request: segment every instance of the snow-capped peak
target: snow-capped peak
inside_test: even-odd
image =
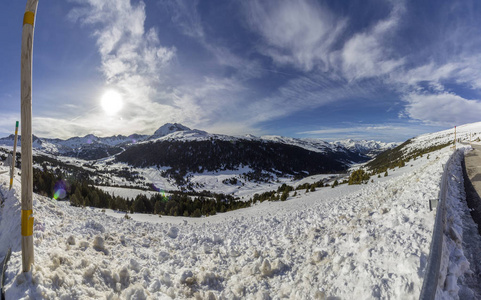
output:
[[[156,138],[168,135],[174,132],[181,131],[186,131],[191,130],[191,129],[181,124],[177,123],[171,124],[173,123],[166,123],[157,130],[156,130],[152,136]]]
[[[330,143],[336,145],[342,146],[348,149],[352,150],[356,150],[360,152],[365,152],[364,154],[374,151],[381,152],[395,147],[399,144],[394,142],[388,143],[371,140],[359,140],[345,139],[347,140],[342,140]]]

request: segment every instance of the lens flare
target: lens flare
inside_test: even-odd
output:
[[[165,191],[163,189],[159,188],[153,183],[152,184],[152,189],[162,194],[162,200],[166,202],[169,201],[169,196],[168,198],[165,194]]]
[[[54,186],[54,193],[53,198],[56,200],[61,200],[65,198],[66,197],[69,190],[69,186],[68,185],[65,181],[61,180],[57,182],[56,182]]]

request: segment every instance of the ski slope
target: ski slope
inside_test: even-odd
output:
[[[70,207],[67,202],[57,202],[38,195],[34,195],[34,215],[35,264],[31,273],[21,275],[19,181],[15,181],[13,191],[7,192],[8,176],[0,175],[1,192],[6,198],[0,217],[0,258],[10,245],[14,251],[6,273],[6,299],[50,298],[69,299],[172,299],[198,298],[207,299],[326,299],[330,297],[369,299],[418,299],[428,256],[435,213],[429,211],[427,200],[437,198],[443,167],[452,151],[446,148],[411,162],[403,168],[390,171],[389,177],[375,178],[367,185],[324,188],[306,194],[300,193],[284,202],[263,202],[252,207],[204,218],[162,217],[151,215],[133,214],[131,219],[124,219],[125,214],[108,210],[104,212],[98,209]],[[467,270],[465,264],[459,268],[458,277]]]

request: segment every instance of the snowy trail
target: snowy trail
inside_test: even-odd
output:
[[[7,297],[14,299],[32,297],[81,299],[85,297],[115,299],[119,298],[154,299],[188,298],[231,299],[326,299],[330,297],[350,299],[355,295],[360,299],[417,299],[421,288],[435,217],[428,207],[428,200],[437,197],[442,169],[451,152],[446,149],[431,154],[431,159],[421,158],[394,172],[387,178],[372,178],[375,182],[360,186],[344,186],[323,189],[281,202],[266,202],[248,209],[197,219],[133,215],[144,222],[113,217],[98,210],[76,208],[35,195],[34,204],[36,220],[34,232],[36,263],[30,276],[18,275],[21,263],[18,237],[13,237],[20,221],[11,216],[19,215],[18,184],[14,184],[15,191],[8,196],[0,218],[0,243],[0,254],[7,243],[13,244],[14,249],[7,273]],[[0,180],[5,183],[6,177],[0,175]]]
[[[481,298],[481,252],[478,250],[481,249],[481,237],[479,233],[478,226],[473,219],[472,212],[469,208],[467,203],[463,202],[463,205],[460,205],[460,213],[463,226],[463,232],[462,239],[464,254],[470,264],[470,271],[464,277],[460,278],[461,285],[462,285],[460,292],[459,292],[461,299],[477,299]],[[463,174],[464,187],[466,191],[465,197],[473,197],[479,199],[476,190],[471,181],[467,172],[467,166],[465,161],[463,160],[462,170]],[[473,153],[468,153],[466,156],[467,159]],[[471,291],[468,290],[463,287],[465,284]]]

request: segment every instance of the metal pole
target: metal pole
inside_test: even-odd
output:
[[[23,23],[21,57],[21,122],[22,126],[21,131],[21,154],[22,160],[21,169],[22,173],[21,178],[21,209],[22,261],[23,272],[29,272],[31,268],[31,264],[34,263],[33,234],[33,223],[34,221],[32,207],[33,188],[32,147],[32,71],[33,43],[35,19],[35,15],[38,4],[38,0],[27,0]]]
[[[12,188],[14,175],[15,169],[16,152],[18,135],[18,129],[19,123],[20,122],[16,121],[15,134],[14,146],[13,151],[12,164],[11,168],[10,181],[9,190],[13,189]]]

